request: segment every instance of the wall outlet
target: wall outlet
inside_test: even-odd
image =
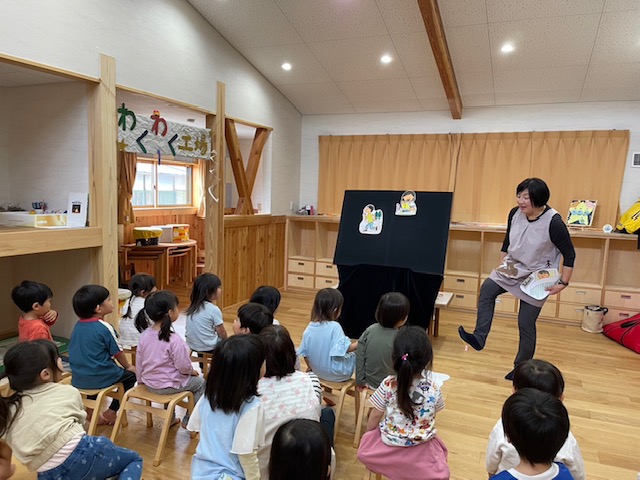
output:
[[[292,211],[294,210],[294,203],[295,202],[291,201],[289,206],[289,210]]]

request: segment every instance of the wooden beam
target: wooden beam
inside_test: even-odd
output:
[[[239,197],[238,203],[235,214],[253,214],[253,208],[251,200],[251,190],[247,179],[238,136],[234,119],[227,118],[225,121],[225,137],[230,158],[230,161],[234,176]]]
[[[443,86],[448,100],[451,113],[454,119],[461,119],[463,106],[456,78],[447,43],[443,25],[438,6],[437,0],[417,0],[426,29],[433,53],[436,64],[438,68]]]
[[[258,170],[264,147],[267,141],[271,131],[264,128],[257,128],[254,137],[250,154],[248,161],[246,172],[250,195],[253,191]]]

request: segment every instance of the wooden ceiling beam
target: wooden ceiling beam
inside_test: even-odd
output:
[[[418,0],[418,3],[428,36],[436,63],[447,98],[453,119],[461,119],[463,106],[456,78],[447,43],[441,16],[438,5],[437,0]]]

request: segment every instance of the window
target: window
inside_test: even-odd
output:
[[[165,161],[159,162],[140,158],[137,163],[136,179],[134,185],[132,203],[134,207],[147,208],[159,208],[177,206],[193,206],[193,165]]]

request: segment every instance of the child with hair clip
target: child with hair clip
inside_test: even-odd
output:
[[[408,298],[400,292],[390,292],[381,296],[375,312],[375,317],[377,322],[368,327],[359,338],[356,353],[356,382],[359,390],[364,390],[365,388],[376,389],[385,377],[393,373],[392,358],[393,343],[398,329],[406,323],[410,306]]]
[[[354,352],[358,346],[358,340],[353,341],[345,335],[341,325],[337,321],[340,316],[344,299],[339,289],[325,288],[317,292],[311,314],[311,321],[303,333],[302,341],[297,353],[304,358],[310,369],[321,379],[336,382],[347,381],[353,374],[355,366],[355,356]]]
[[[13,451],[14,456],[31,471],[37,471],[38,480],[59,479],[102,478],[117,477],[121,479],[141,479],[143,459],[138,453],[115,445],[107,438],[86,435],[83,426],[86,416],[80,393],[72,386],[57,383],[62,372],[62,364],[55,344],[47,340],[35,340],[16,344],[8,350],[4,357],[4,363],[10,386],[14,393],[7,397],[0,397],[0,436]],[[13,472],[14,465],[4,462],[0,478],[8,478]],[[12,453],[3,445],[2,457]]]
[[[281,299],[281,294],[277,288],[264,285],[257,288],[250,297],[249,302],[262,304],[269,309],[274,317],[273,320],[273,325],[278,325],[281,323],[275,318],[275,314],[279,306]]]
[[[513,392],[526,388],[533,388],[550,394],[562,401],[565,383],[562,375],[558,368],[546,361],[538,359],[531,359],[517,365],[514,371],[513,386]],[[500,418],[494,427],[490,435],[486,453],[486,469],[490,476],[517,466],[521,461],[515,446],[506,438],[503,423]],[[555,462],[561,462],[568,468],[575,480],[586,480],[584,461],[577,441],[571,432],[569,432],[564,443],[555,456]]]
[[[191,464],[191,480],[220,480],[260,480],[260,473],[257,454],[258,446],[264,442],[264,414],[257,390],[258,381],[265,373],[265,349],[261,339],[256,335],[239,335],[220,341],[214,349],[211,370],[206,382],[205,394],[196,405],[187,427],[191,431],[200,431],[200,440]]]
[[[553,395],[534,388],[522,388],[514,393],[505,401],[502,411],[502,421],[506,438],[512,443],[519,455],[519,463],[514,467],[489,478],[498,480],[519,479],[553,480],[570,480],[574,478],[563,463],[554,463],[554,459],[569,434],[570,424],[568,413],[561,400]]]
[[[306,419],[293,419],[282,425],[275,434],[271,448],[269,467],[269,480],[289,480],[294,479],[317,480],[329,480],[331,476],[331,440],[328,434],[317,421]]]
[[[439,388],[432,378],[433,353],[431,344],[424,329],[417,326],[405,326],[398,331],[394,340],[392,357],[395,374],[386,377],[368,401],[373,408],[368,419],[367,430],[362,439],[356,456],[369,470],[383,475],[391,480],[445,480],[451,478],[447,461],[447,449],[436,433],[435,422],[436,412],[444,408],[444,402]]]
[[[130,347],[138,345],[140,333],[136,325],[136,318],[138,314],[144,307],[145,298],[150,294],[156,291],[156,281],[154,277],[144,273],[131,276],[128,287],[132,294],[129,300],[127,311],[120,319],[119,330],[119,337],[118,341],[121,346],[126,346]],[[151,322],[147,322],[147,326],[151,326]]]
[[[108,289],[100,285],[85,285],[74,294],[72,302],[75,313],[79,318],[72,331],[69,346],[69,360],[72,373],[72,385],[81,389],[102,389],[121,382],[126,390],[132,388],[136,381],[136,369],[129,361],[117,342],[117,336],[112,326],[103,320],[105,316],[114,311],[114,306]],[[120,404],[119,400],[114,399],[107,410],[100,415],[98,425],[114,425]],[[89,417],[96,413],[88,410]],[[116,361],[123,367],[117,366]]]
[[[51,308],[51,301],[53,294],[51,290],[46,284],[26,280],[12,290],[11,295],[13,301],[23,313],[19,320],[18,325],[19,341],[26,341],[38,339],[44,339],[53,340],[50,330],[50,327],[55,324],[59,313]]]
[[[234,335],[240,335],[252,333],[255,334],[259,334],[264,328],[273,324],[273,313],[265,306],[258,303],[248,303],[238,308],[237,316],[233,324],[233,329]]]
[[[179,318],[178,297],[171,291],[158,291],[147,296],[144,306],[136,318],[136,325],[141,331],[140,340],[137,350],[137,373],[140,383],[144,384],[152,393],[161,394],[172,394],[185,391],[191,391],[194,395],[194,402],[198,401],[204,392],[205,382],[192,367],[189,347],[183,339],[173,331],[172,324]],[[182,426],[186,428],[189,417],[187,413],[182,420]],[[153,322],[152,326],[147,328],[147,318]],[[178,420],[174,419],[172,425],[178,424]]]
[[[210,273],[204,273],[196,278],[190,296],[190,304],[186,312],[186,323],[185,334],[187,345],[196,352],[211,353],[219,340],[227,338],[227,333],[224,326],[222,313],[219,307],[214,303],[219,297],[222,291],[220,278]]]

